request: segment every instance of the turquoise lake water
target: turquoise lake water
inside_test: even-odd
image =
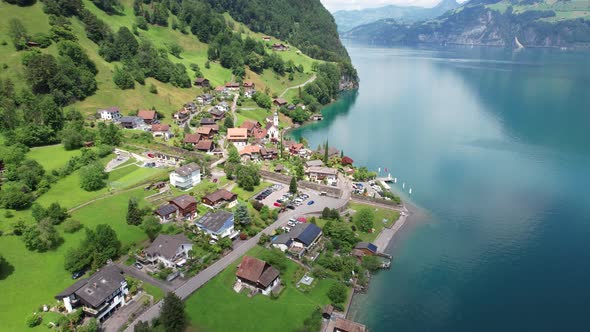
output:
[[[510,50],[487,48],[447,48],[442,50],[402,48],[377,48],[347,45],[362,82],[358,92],[344,94],[342,99],[324,110],[325,121],[295,130],[293,136],[305,136],[313,147],[329,139],[330,145],[340,148],[357,163],[374,169],[387,167],[389,172],[400,180],[395,190],[401,190],[401,181],[413,188],[412,201],[426,211],[426,215],[406,226],[392,244],[394,262],[391,270],[378,273],[373,279],[368,294],[355,297],[353,318],[366,324],[374,331],[590,331],[590,275],[590,53],[552,50]]]

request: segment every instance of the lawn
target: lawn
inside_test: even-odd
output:
[[[371,242],[375,240],[378,235],[384,227],[391,227],[399,218],[400,214],[398,211],[394,211],[356,203],[350,203],[349,206],[350,209],[357,211],[362,208],[369,208],[373,210],[375,214],[374,227],[375,232],[371,233],[357,232],[361,240],[364,241]],[[387,223],[382,221],[387,220]]]
[[[165,295],[163,290],[148,283],[144,282],[141,287],[149,294],[153,296],[154,298],[154,303],[155,303],[162,299]]]
[[[272,115],[272,113],[263,109],[258,109],[254,110],[240,110],[236,113],[237,117],[237,121],[236,126],[240,126],[244,121],[248,120],[252,120],[257,121],[263,125],[263,127],[266,123],[266,118]]]
[[[329,303],[326,292],[334,281],[328,280],[322,280],[307,294],[296,289],[292,279],[295,272],[299,267],[295,262],[288,261],[288,270],[281,275],[281,280],[286,286],[278,299],[274,300],[260,294],[250,298],[243,294],[236,294],[232,288],[235,281],[235,270],[241,259],[231,265],[194,294],[186,300],[186,309],[192,326],[198,331],[229,331],[234,330],[239,326],[239,331],[293,331],[302,326],[305,319],[309,317],[316,308],[320,308]],[[246,254],[253,256],[259,256],[265,249],[257,246]]]
[[[42,165],[46,172],[48,172],[66,165],[67,162],[73,157],[81,154],[81,150],[74,150],[68,151],[61,145],[56,145],[41,147],[33,148],[28,152],[27,157],[34,160],[38,162]]]
[[[167,178],[168,170],[159,168],[146,168],[132,165],[113,171],[109,176],[109,186],[116,190],[128,188],[139,183],[145,182],[151,179]]]
[[[26,316],[36,310],[43,304],[54,304],[53,296],[70,285],[72,281],[69,273],[63,267],[64,255],[68,248],[77,247],[84,237],[83,229],[73,234],[63,233],[62,226],[57,226],[58,230],[64,239],[64,243],[55,250],[44,253],[39,253],[28,251],[19,237],[6,235],[0,237],[0,251],[9,263],[14,267],[14,271],[5,279],[0,281],[1,291],[3,298],[0,302],[0,318],[6,331],[15,331],[28,330],[24,324]],[[142,198],[150,193],[138,188],[137,190],[100,200],[73,213],[72,218],[79,220],[84,226],[92,228],[99,224],[108,224],[116,231],[119,239],[125,244],[140,243],[148,238],[139,227],[127,225],[125,220],[128,198],[133,197]],[[44,321],[39,330],[45,330],[45,324],[49,321]],[[139,200],[143,206],[147,204],[144,200]],[[153,296],[162,296],[156,292]]]
[[[244,200],[242,201],[247,201],[255,195],[264,189],[272,185],[271,183],[266,182],[262,182],[257,186],[255,187],[253,191],[247,191],[242,188],[238,187],[237,185],[231,190],[232,192],[237,194],[239,199]]]

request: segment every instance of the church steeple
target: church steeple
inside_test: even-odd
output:
[[[273,125],[278,128],[279,126],[279,119],[278,112],[275,111],[273,118]]]

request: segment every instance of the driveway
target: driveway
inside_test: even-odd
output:
[[[148,283],[161,289],[166,292],[174,291],[175,287],[171,284],[158,279],[154,278],[132,266],[128,266],[120,263],[115,264],[123,271],[127,274],[133,277]]]

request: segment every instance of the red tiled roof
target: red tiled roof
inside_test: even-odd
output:
[[[196,129],[197,134],[206,135],[210,135],[212,130],[214,130],[210,127],[200,127]]]
[[[152,120],[156,118],[156,111],[150,110],[139,110],[137,116],[143,119],[144,120]]]
[[[198,143],[200,139],[200,135],[198,134],[186,134],[183,142],[186,143],[190,143],[194,144]]]
[[[153,124],[152,127],[152,132],[169,131],[170,127],[168,124]]]
[[[239,151],[240,155],[247,154],[252,155],[250,154],[256,153],[260,153],[260,147],[255,145],[247,145],[249,146],[245,146],[240,152]]]
[[[211,140],[200,140],[195,147],[197,150],[208,151],[212,150],[213,146],[213,141]]]

